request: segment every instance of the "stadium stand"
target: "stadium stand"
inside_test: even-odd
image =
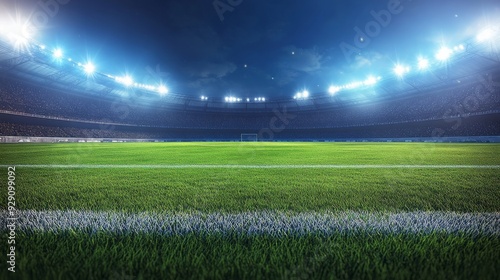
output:
[[[0,136],[74,137],[203,140],[238,140],[241,133],[260,133],[261,140],[310,140],[340,138],[417,137],[433,137],[437,129],[445,130],[447,136],[500,136],[500,92],[487,87],[478,82],[415,94],[394,100],[376,100],[372,102],[324,110],[297,110],[288,112],[287,119],[283,121],[273,112],[250,113],[231,110],[224,112],[207,112],[182,109],[172,110],[160,102],[147,105],[139,105],[119,99],[99,98],[72,92],[63,92],[3,77],[0,81],[0,111],[2,119],[0,123]]]

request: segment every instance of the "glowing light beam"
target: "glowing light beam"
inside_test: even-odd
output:
[[[94,64],[91,62],[87,62],[83,67],[84,70],[87,75],[91,75],[95,72],[96,68]]]

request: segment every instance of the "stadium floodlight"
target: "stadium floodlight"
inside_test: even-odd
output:
[[[8,40],[14,47],[18,51],[23,51],[28,50],[31,41],[33,36],[34,30],[33,26],[31,25],[29,20],[24,21],[23,23],[21,19],[11,19],[10,21],[2,22],[0,24],[0,35]]]
[[[352,82],[350,83],[345,85],[344,88],[347,89],[352,89],[356,88],[360,86],[360,83],[358,82]]]
[[[305,91],[299,92],[292,98],[297,99],[307,99],[309,96],[310,95],[308,91],[307,90],[303,90]]]
[[[463,44],[462,44],[455,46],[453,50],[456,52],[460,52],[465,50],[465,48]]]
[[[61,49],[59,48],[58,48],[54,50],[52,56],[53,54],[53,57],[57,59],[61,59],[63,57],[63,53]]]
[[[333,95],[341,90],[341,87],[335,86],[330,86],[328,92],[332,95]]]
[[[12,39],[15,37],[23,37],[27,39],[31,39],[33,28],[31,25],[29,20],[24,20],[17,16],[14,18],[7,15],[2,15],[2,19],[5,21],[0,22],[0,35],[5,36],[10,39]]]
[[[394,72],[398,77],[402,77],[408,73],[410,72],[411,68],[409,66],[405,66],[400,64],[397,64],[394,68]]]
[[[168,93],[168,88],[166,86],[162,85],[161,84],[158,88],[158,92],[160,95],[164,95]]]
[[[265,102],[266,100],[266,98],[264,96],[262,99],[262,102]]]
[[[453,50],[452,50],[447,47],[442,47],[436,54],[435,56],[437,60],[442,61],[446,61],[452,56],[453,52]]]
[[[476,38],[477,42],[481,43],[492,39],[494,34],[493,30],[491,28],[487,28],[483,30],[476,36]]]
[[[83,67],[84,70],[87,75],[90,75],[94,73],[96,69],[95,65],[91,62],[87,62]]]
[[[377,78],[373,76],[369,76],[363,83],[364,86],[372,86],[376,84],[377,84],[378,80]]]
[[[425,58],[420,57],[418,60],[418,69],[421,70],[425,70],[429,68],[429,60]]]
[[[132,78],[129,76],[125,76],[123,80],[123,82],[126,86],[130,86],[134,83]]]
[[[228,96],[230,97],[225,97],[225,101],[230,103],[241,102],[242,100],[242,98],[232,97],[234,96]]]
[[[134,83],[133,79],[130,76],[126,75],[127,76],[120,77],[116,77],[115,80],[120,83],[128,87],[132,86]],[[135,86],[138,86],[138,84],[135,84]]]

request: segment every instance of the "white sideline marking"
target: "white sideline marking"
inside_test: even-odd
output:
[[[113,168],[122,169],[138,169],[142,168],[147,169],[206,169],[210,168],[219,169],[393,169],[397,168],[410,169],[496,169],[500,168],[500,165],[209,165],[203,164],[181,165],[109,165],[103,165],[99,164],[95,165],[89,164],[67,165],[51,164],[29,165],[14,165],[0,165],[1,168],[6,168],[11,166],[15,166],[17,168],[42,168],[65,169],[109,169]]]
[[[154,213],[100,212],[75,210],[51,211],[22,210],[17,212],[19,230],[23,232],[61,232],[71,230],[90,234],[101,232],[124,234],[129,233],[157,233],[169,236],[176,235],[184,235],[192,233],[229,233],[242,235],[299,236],[315,233],[326,235],[332,235],[340,233],[354,233],[365,232],[379,234],[398,234],[402,233],[421,234],[429,234],[437,232],[451,234],[467,234],[500,237],[500,212],[484,213],[462,213],[437,211],[425,212],[421,211],[396,213],[352,211],[336,212],[288,212],[268,210],[264,211],[233,213],[208,213],[196,212],[174,213]],[[0,210],[0,223],[6,224],[9,217],[9,211]]]

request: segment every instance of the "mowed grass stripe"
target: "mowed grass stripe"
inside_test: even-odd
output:
[[[147,165],[149,164],[137,165],[132,164],[128,165],[119,165],[83,164],[79,165],[71,164],[65,165],[51,164],[29,165],[17,165],[0,165],[1,168],[5,168],[14,166],[17,168],[41,168],[64,169],[105,169],[109,168],[116,169],[196,169],[394,169],[398,168],[417,169],[496,169],[500,168],[500,165],[366,165],[362,164],[342,165],[204,165],[202,164],[198,165],[194,164],[184,165]]]
[[[0,144],[0,164],[5,165],[17,164],[33,165],[37,164],[80,165],[88,164],[109,165],[243,165],[347,165],[355,164],[364,165],[500,165],[500,144],[410,143],[68,143],[64,144]]]
[[[267,210],[294,211],[342,211],[351,210],[374,211],[435,211],[490,212],[500,211],[500,172],[496,169],[313,169],[109,169],[49,169],[39,168],[25,169],[19,168],[16,172],[16,202],[19,210],[76,210],[142,212],[147,211],[160,212],[177,211],[228,212],[232,213],[239,212]],[[6,201],[7,192],[2,192],[0,199]]]
[[[167,235],[214,234],[251,236],[256,235],[266,235],[275,237],[316,235],[325,236],[336,234],[356,234],[360,233],[387,234],[428,234],[437,233],[500,236],[500,212],[494,213],[465,213],[443,212],[403,212],[399,213],[361,212],[350,211],[344,212],[305,212],[301,213],[273,211],[246,212],[233,214],[223,213],[203,213],[199,212],[158,214],[154,213],[141,213],[133,214],[122,212],[68,211],[35,211],[27,210],[16,213],[19,230],[27,233],[36,232],[51,232],[80,231],[92,234],[101,233],[126,234],[137,233],[143,233]],[[9,215],[8,211],[0,211],[0,222],[6,225]]]

